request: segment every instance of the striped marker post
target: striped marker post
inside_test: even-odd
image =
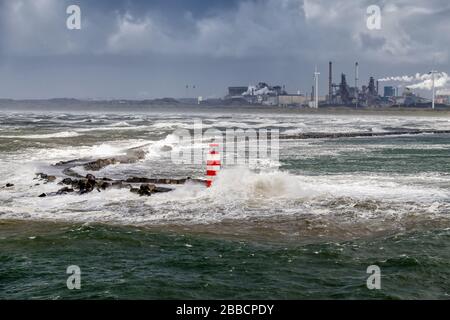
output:
[[[208,146],[210,147],[209,152],[207,156],[206,173],[206,185],[208,188],[211,187],[212,183],[221,167],[220,155],[218,150],[219,144],[216,143],[212,143]]]

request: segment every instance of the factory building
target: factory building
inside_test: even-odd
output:
[[[450,105],[450,90],[445,90],[447,91],[441,90],[443,91],[439,91],[437,96],[436,97],[435,102],[438,104]]]
[[[292,106],[317,108],[318,107],[338,107],[338,106],[355,108],[364,107],[414,106],[421,107],[430,103],[428,99],[423,98],[408,89],[404,90],[402,95],[400,96],[396,87],[392,86],[384,86],[383,91],[383,97],[380,93],[379,82],[372,75],[364,85],[359,84],[359,64],[357,61],[354,66],[354,79],[349,80],[345,74],[341,72],[339,83],[333,83],[333,64],[330,60],[329,64],[328,81],[328,94],[324,97],[319,97],[317,89],[319,72],[316,67],[314,74],[314,84],[310,93],[300,94],[299,90],[297,94],[288,94],[283,86],[276,85],[272,86],[264,82],[260,82],[256,85],[242,86],[234,86],[228,87],[228,93],[221,102],[227,104],[254,104],[287,107]],[[450,92],[438,92],[436,99],[436,104],[441,104],[450,105]],[[199,100],[199,104],[204,102]]]
[[[418,106],[425,105],[429,104],[429,100],[419,96],[414,93],[411,89],[407,88],[404,90],[401,98],[396,100],[397,104],[399,104],[407,106]]]
[[[396,91],[395,87],[391,86],[385,86],[384,89],[384,97],[392,97],[396,96]]]
[[[310,101],[309,97],[303,96],[305,95],[295,94],[288,94],[284,95],[279,95],[278,98],[278,105],[281,106],[285,107],[290,106],[300,106],[307,105]]]
[[[247,91],[248,87],[244,86],[240,86],[236,87],[228,87],[228,96],[233,97],[240,96],[244,95],[242,94]]]
[[[450,105],[450,96],[448,95],[440,95],[436,97],[435,102],[437,104],[439,104]]]
[[[264,82],[260,82],[255,86],[251,85],[246,87],[244,86],[240,86],[228,87],[228,94],[229,95],[225,96],[225,100],[239,100],[244,101],[251,104],[274,105],[278,105],[278,96],[287,94],[284,87],[277,85],[271,86]]]
[[[346,74],[342,73],[341,75],[339,84],[333,83],[333,67],[332,62],[329,62],[329,69],[327,105],[334,106],[364,107],[381,105],[382,101],[381,97],[379,95],[379,83],[372,77],[369,78],[368,86],[364,85],[360,88],[358,87],[359,73],[359,65],[357,61],[355,64],[355,85],[351,87],[348,83]]]

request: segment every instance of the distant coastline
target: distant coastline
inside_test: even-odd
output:
[[[435,111],[430,108],[407,106],[377,107],[361,107],[357,108],[348,106],[321,106],[317,109],[301,107],[268,106],[256,104],[201,104],[193,103],[194,99],[185,99],[165,98],[140,100],[124,99],[99,100],[89,99],[61,98],[54,98],[50,99],[0,99],[0,110],[7,110],[28,111],[32,110],[41,111],[45,110],[52,111],[65,111],[69,110],[92,111],[121,110],[125,111],[130,109],[137,110],[154,110],[171,108],[176,109],[188,108],[191,110],[201,112],[215,111],[220,110],[226,112],[238,111],[279,113],[326,114],[369,114],[392,115],[438,116],[450,116],[450,107],[437,105]]]

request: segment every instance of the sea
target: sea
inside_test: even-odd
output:
[[[211,188],[198,183],[171,185],[174,191],[142,197],[125,189],[110,189],[86,193],[39,197],[57,191],[64,174],[53,164],[76,159],[100,159],[125,154],[131,148],[144,148],[145,158],[133,163],[116,163],[93,173],[75,166],[76,173],[119,179],[131,177],[170,178],[205,178],[205,164],[174,163],[172,152],[181,146],[173,133],[179,129],[192,130],[195,121],[201,121],[204,129],[278,130],[280,136],[310,133],[396,132],[400,130],[450,130],[450,116],[438,113],[312,112],[266,108],[172,106],[148,107],[122,106],[111,108],[40,108],[26,109],[4,108],[0,110],[0,299],[450,299],[450,135],[424,133],[366,137],[279,139],[279,161],[260,162],[257,166],[223,165]],[[69,288],[70,266],[76,266],[80,272],[80,288]],[[37,173],[57,175],[57,181],[45,183],[35,178]],[[367,285],[373,278],[370,266],[377,266],[379,287]],[[208,142],[201,140],[193,144],[193,148],[207,149]]]

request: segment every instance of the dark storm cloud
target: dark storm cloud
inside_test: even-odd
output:
[[[378,77],[425,72],[434,64],[443,71],[448,71],[449,7],[446,0],[353,1],[349,0],[193,0],[189,1],[83,0],[20,0],[14,1],[0,0],[0,96],[25,97],[73,96],[78,97],[116,97],[141,98],[165,96],[184,96],[186,84],[196,84],[197,90],[189,95],[223,95],[228,85],[245,85],[259,81],[265,81],[286,84],[291,91],[310,89],[313,67],[317,64],[322,72],[321,87],[325,89],[327,60],[335,61],[335,74],[343,72],[351,73],[354,61],[360,61],[362,78],[371,75]],[[65,8],[71,4],[78,4],[82,11],[82,30],[67,30]],[[366,26],[366,8],[373,3],[382,7],[382,30],[369,30]]]

